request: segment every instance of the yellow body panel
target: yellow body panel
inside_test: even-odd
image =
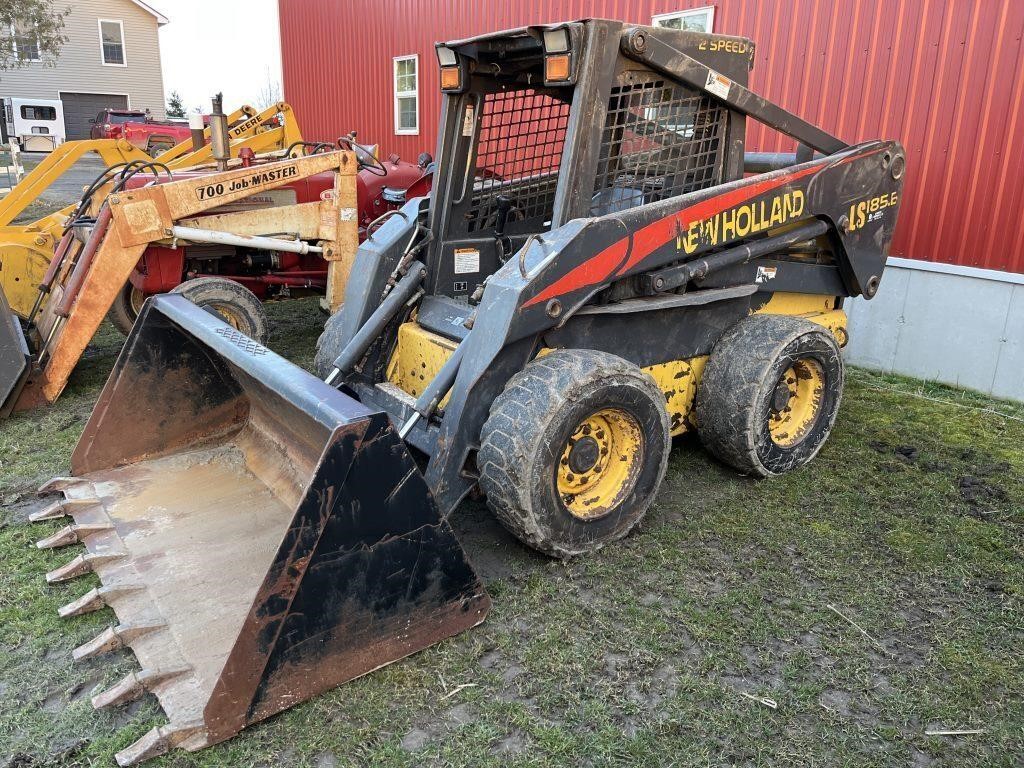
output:
[[[700,356],[685,360],[670,361],[643,368],[654,380],[665,395],[672,436],[679,436],[690,428],[688,418],[693,406],[698,384],[707,361],[707,356]]]
[[[387,380],[411,396],[418,397],[447,361],[457,346],[455,342],[424,329],[412,320],[400,326],[397,336],[397,344],[387,369]],[[443,408],[448,400],[447,394],[438,407]]]
[[[409,395],[418,397],[452,354],[457,345],[453,341],[421,328],[414,320],[401,325],[398,334],[398,343],[387,368],[387,379]],[[671,360],[643,368],[653,379],[665,395],[672,437],[680,435],[692,427],[691,416],[698,387],[708,356],[699,356],[684,360]],[[834,335],[842,347],[847,341],[847,319],[844,311],[836,308],[839,300],[833,296],[792,293],[775,293],[767,303],[754,313],[786,315],[800,317],[826,328]],[[545,348],[538,352],[538,357],[548,354],[552,350]]]
[[[839,302],[837,296],[779,292],[773,295],[766,305],[754,312],[754,314],[774,314],[800,317],[826,328],[833,334],[841,347],[845,346],[848,340],[846,312],[836,308]]]

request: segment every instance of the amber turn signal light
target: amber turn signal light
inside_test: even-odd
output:
[[[457,65],[452,67],[442,67],[440,78],[441,88],[445,90],[458,89],[461,84],[461,72]]]
[[[569,79],[570,75],[570,58],[569,54],[559,54],[555,55],[547,56],[545,60],[545,80],[550,82],[553,81],[564,81]]]

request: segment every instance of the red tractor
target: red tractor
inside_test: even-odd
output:
[[[261,302],[296,297],[325,294],[328,265],[316,252],[304,254],[259,250],[224,244],[174,244],[148,247],[108,314],[108,318],[125,335],[130,331],[147,297],[172,291],[183,294],[201,306],[211,307],[253,338],[266,338],[267,322]],[[415,163],[404,161],[395,153],[382,162],[369,153],[361,153],[362,167],[356,180],[361,241],[374,221],[389,211],[401,207],[407,199],[429,194],[433,172],[433,162],[430,154],[422,153]],[[333,173],[324,173],[302,179],[290,185],[215,210],[210,213],[230,213],[319,201],[333,187]],[[140,174],[129,181],[127,189],[153,184],[154,176]],[[204,175],[202,171],[184,171],[173,174],[175,179]],[[267,232],[261,234],[287,236],[287,232]],[[243,150],[243,163],[248,161]]]

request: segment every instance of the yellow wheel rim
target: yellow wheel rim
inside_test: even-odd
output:
[[[141,312],[146,296],[143,292],[136,287],[132,286],[130,290],[128,299],[131,310],[136,318]]]
[[[598,411],[579,424],[567,440],[560,457],[556,474],[557,490],[566,509],[576,518],[588,521],[603,517],[625,498],[634,486],[641,467],[644,447],[642,431],[638,422],[632,415],[622,410],[610,408]]]
[[[233,306],[229,304],[225,304],[214,302],[205,305],[212,309],[228,324],[236,330],[241,330],[242,320]]]
[[[769,430],[772,441],[777,445],[787,448],[796,445],[806,437],[816,422],[821,409],[825,383],[824,371],[819,363],[812,359],[803,359],[794,362],[785,372],[777,384],[771,403],[769,415]]]

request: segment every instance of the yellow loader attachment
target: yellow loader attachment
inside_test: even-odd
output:
[[[87,140],[66,142],[55,149],[0,201],[0,290],[4,290],[11,309],[22,319],[28,319],[37,298],[37,289],[44,276],[69,216],[74,212],[76,205],[67,206],[28,224],[11,224],[49,187],[83,157],[95,153],[107,167],[155,162],[173,171],[212,164],[211,128],[204,129],[205,146],[196,150],[188,139],[154,157],[122,139]],[[258,155],[285,150],[302,140],[301,131],[290,105],[280,102],[258,112],[251,106],[244,106],[227,116],[229,127],[227,135],[231,156],[237,158],[241,149],[250,149]],[[112,185],[107,183],[94,197],[103,200]]]
[[[9,392],[6,402],[0,402],[0,414],[53,402],[63,390],[71,373],[147,246],[161,242],[182,244],[190,242],[231,243],[252,248],[302,253],[319,252],[329,263],[328,285],[342,289],[358,245],[358,224],[355,212],[357,160],[353,152],[339,151],[246,166],[236,164],[230,170],[118,192],[94,204],[95,223],[85,229],[80,240],[70,230],[63,235],[42,280],[30,318],[27,344],[32,353],[27,379],[12,365],[0,369],[0,388]],[[301,239],[255,236],[243,228],[252,226],[253,215],[200,217],[205,211],[327,171],[335,172],[334,190],[321,201],[259,210],[257,214],[264,233],[296,232]]]
[[[96,708],[124,703],[151,691],[170,719],[115,756],[124,767],[176,748],[195,750],[228,738],[246,726],[482,622],[491,603],[404,444],[383,412],[372,410],[284,360],[180,296],[163,295],[147,301],[71,458],[74,477],[53,480],[41,490],[61,494],[35,521],[71,516],[74,522],[37,543],[45,548],[83,543],[86,550],[46,576],[57,583],[94,571],[102,584],[60,610],[68,617],[110,605],[119,622],[73,651],[77,661],[128,646],[142,667],[91,700]]]

